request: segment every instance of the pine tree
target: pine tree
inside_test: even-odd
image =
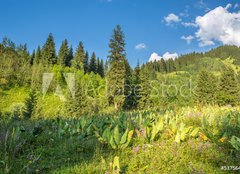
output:
[[[138,96],[138,101],[137,105],[138,109],[146,109],[150,107],[151,107],[151,101],[150,97],[151,89],[150,83],[147,71],[145,68],[142,68],[140,71],[140,84],[137,92]]]
[[[97,69],[96,56],[94,52],[93,51],[90,61],[89,68],[89,72],[92,72],[96,74],[97,73]]]
[[[75,53],[74,59],[73,62],[73,66],[78,69],[83,69],[84,59],[84,46],[82,42],[80,42]]]
[[[68,42],[66,39],[62,42],[62,44],[59,50],[58,57],[58,64],[63,66],[67,66],[69,53]]]
[[[161,62],[160,65],[160,72],[165,73],[167,72],[167,66],[165,60],[163,58],[159,61]]]
[[[102,58],[101,61],[98,57],[97,62],[97,72],[103,79],[104,75],[104,64]]]
[[[81,81],[77,81],[76,87],[75,90],[75,94],[76,95],[72,96],[72,93],[68,92],[68,95],[67,100],[65,105],[65,109],[67,116],[71,117],[76,118],[81,116],[87,112],[87,97],[85,92],[84,89],[83,85]]]
[[[30,60],[30,64],[33,65],[35,57],[35,50],[33,50]]]
[[[204,70],[203,70],[199,72],[197,79],[197,89],[196,91],[197,95],[196,97],[198,102],[204,104],[214,104],[216,100],[217,83],[217,79],[216,78],[211,72]]]
[[[240,97],[239,86],[234,70],[230,68],[226,68],[226,70],[224,71],[220,80],[219,88],[218,93],[218,100],[219,104],[224,105],[230,105],[234,106],[239,104],[240,99],[238,98]]]
[[[73,54],[73,50],[72,46],[70,46],[68,56],[66,62],[66,66],[69,66],[70,68],[71,64],[71,63],[74,57]]]
[[[27,119],[31,118],[32,115],[35,107],[36,105],[37,99],[36,92],[35,90],[31,90],[29,94],[29,96],[25,101],[25,106],[23,114],[25,118],[29,118]]]
[[[114,106],[116,110],[120,109],[124,105],[125,99],[125,93],[126,73],[126,64],[125,41],[124,39],[125,37],[119,25],[117,25],[113,32],[113,34],[110,40],[109,46],[110,50],[109,53],[109,57],[108,55],[110,65],[107,77],[108,90],[109,102],[110,104],[114,104]]]
[[[84,65],[83,63],[84,71],[85,74],[89,72],[89,55],[87,51],[86,52],[84,58],[84,63],[83,61]]]
[[[34,60],[34,64],[39,64],[41,61],[41,50],[40,46],[38,46],[35,56]]]
[[[43,63],[46,64],[53,65],[57,63],[56,53],[54,39],[51,33],[50,33],[46,41],[46,42],[43,47],[42,51],[42,55]]]
[[[134,95],[132,89],[132,84],[133,86],[132,81],[133,83],[132,74],[132,70],[127,60],[125,58],[125,81],[124,92],[125,98],[124,105],[124,109],[132,109],[133,107],[134,99]]]
[[[133,77],[133,107],[136,108],[138,106],[140,97],[140,93],[139,89],[141,84],[140,71],[140,67],[139,62],[138,62],[134,70]]]

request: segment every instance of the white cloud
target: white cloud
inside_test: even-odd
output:
[[[190,36],[183,36],[180,38],[184,40],[188,43],[186,44],[190,44],[194,38],[192,35],[188,35]]]
[[[234,10],[235,9],[239,7],[239,4],[237,2],[234,6]]]
[[[172,59],[176,59],[178,56],[178,54],[176,53],[171,53],[167,52],[162,55],[164,56],[159,56],[158,54],[154,52],[155,53],[152,53],[149,59],[149,62],[152,62],[162,60],[160,59],[168,60],[172,58]]]
[[[198,31],[195,33],[196,37],[199,41],[199,46],[203,47],[204,46],[214,45],[216,41],[217,42],[220,42],[224,44],[235,45],[240,46],[240,12],[234,13],[236,12],[228,12],[228,8],[232,6],[229,4],[225,7],[220,6],[210,11],[203,16],[198,16],[195,21],[195,22],[198,27]]]
[[[149,59],[149,63],[150,62],[158,61],[162,59],[162,57],[157,54],[158,53],[153,52],[150,57]]]
[[[178,55],[177,53],[172,53],[172,54],[168,52],[167,52],[163,55],[163,59],[165,60],[172,59],[170,58],[175,59],[179,56]]]
[[[190,22],[182,22],[182,25],[186,27],[197,27],[197,24]]]
[[[135,47],[136,50],[140,50],[145,49],[147,48],[145,43],[140,43],[139,45],[138,43]]]
[[[164,19],[167,25],[171,25],[171,24],[180,22],[181,20],[178,16],[173,13],[169,14],[168,16],[164,17]]]

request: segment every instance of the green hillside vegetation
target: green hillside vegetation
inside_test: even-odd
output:
[[[68,40],[64,39],[58,51],[55,47],[54,36],[50,33],[43,46],[39,46],[32,53],[28,50],[27,45],[15,45],[10,39],[4,38],[0,45],[0,173],[112,173],[116,174],[123,173],[226,173],[224,166],[239,166],[240,146],[240,94],[239,90],[240,48],[235,46],[221,46],[204,53],[189,53],[178,58],[138,64],[134,68],[129,65],[125,48],[125,36],[120,26],[116,26],[110,38],[108,55],[107,60],[99,58],[96,52],[89,53],[81,40],[74,51]]]

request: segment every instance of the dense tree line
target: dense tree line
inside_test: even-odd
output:
[[[65,38],[62,43],[57,53],[53,36],[50,32],[43,47],[39,47],[30,54],[26,44],[17,46],[10,40],[5,37],[0,45],[0,80],[1,88],[6,89],[19,86],[25,86],[33,88],[26,99],[24,115],[27,119],[34,113],[34,109],[40,111],[41,107],[36,98],[37,94],[41,89],[43,81],[43,73],[48,72],[56,73],[56,76],[49,85],[49,91],[53,93],[62,89],[66,95],[64,113],[76,117],[83,114],[102,111],[109,107],[115,110],[126,109],[124,110],[154,108],[173,106],[181,106],[195,104],[207,104],[230,105],[234,106],[239,104],[239,89],[238,62],[237,55],[240,49],[234,46],[223,46],[205,53],[193,53],[182,55],[178,59],[173,59],[150,62],[140,65],[139,61],[135,69],[129,65],[125,48],[125,36],[119,24],[114,30],[109,42],[109,53],[106,62],[99,58],[94,52],[90,54],[85,48],[83,42],[80,41],[75,51]],[[69,86],[66,75],[68,73],[74,73],[77,75],[74,95],[68,90]],[[190,93],[188,88],[194,85],[197,87],[193,94],[186,97],[185,93]],[[231,55],[235,58],[235,62],[222,62]],[[193,84],[188,80],[193,78]],[[56,87],[56,83],[61,85]]]

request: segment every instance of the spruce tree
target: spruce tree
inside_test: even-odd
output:
[[[33,65],[35,57],[35,51],[34,49],[30,59],[30,64]]]
[[[85,54],[84,50],[84,46],[82,42],[80,42],[75,53],[73,62],[73,66],[78,69],[83,69],[84,59],[84,52]]]
[[[65,39],[62,43],[62,44],[59,50],[58,59],[58,64],[63,66],[67,66],[68,58],[69,54],[68,41]]]
[[[84,56],[84,63],[83,61],[84,72],[85,74],[89,72],[89,55],[87,51],[86,52]]]
[[[150,83],[147,71],[147,69],[143,68],[140,71],[140,83],[139,88],[137,88],[138,100],[137,105],[138,109],[148,109],[146,108],[151,107],[151,102],[149,101],[151,101],[150,97],[151,89]]]
[[[163,58],[159,61],[161,62],[160,65],[160,72],[165,73],[167,72],[167,66],[165,60]]]
[[[219,86],[218,95],[218,100],[219,104],[224,105],[230,105],[234,106],[239,104],[240,98],[239,100],[240,95],[239,88],[239,84],[236,77],[234,70],[230,68],[226,68],[226,69],[223,73],[221,77]]]
[[[35,56],[34,60],[34,64],[39,64],[41,61],[41,50],[40,46],[38,46]]]
[[[72,46],[70,46],[68,56],[66,62],[66,66],[69,66],[70,68],[71,64],[71,63],[74,57],[73,54],[73,50]]]
[[[140,67],[139,62],[138,62],[134,70],[133,77],[133,106],[135,109],[138,105],[140,97],[140,90],[139,90],[141,86],[140,70]]]
[[[46,41],[46,42],[43,47],[42,51],[42,55],[43,63],[46,64],[53,65],[57,63],[56,53],[54,39],[51,33],[50,33]]]
[[[96,56],[94,52],[93,51],[90,61],[89,68],[89,72],[92,72],[96,74],[97,72],[97,67]]]
[[[65,104],[65,110],[68,117],[72,117],[74,118],[79,117],[86,113],[87,111],[87,97],[85,92],[84,89],[83,83],[81,81],[77,81],[75,89],[75,94],[73,97],[69,90],[67,100]]]
[[[26,98],[25,103],[25,107],[24,109],[23,116],[28,119],[31,118],[32,115],[37,102],[36,90],[35,92],[35,90],[31,90],[29,94],[29,96],[30,97]]]
[[[97,72],[103,79],[104,75],[104,64],[102,58],[101,61],[98,57],[97,62]]]
[[[216,78],[211,72],[204,70],[203,70],[199,72],[197,79],[197,88],[196,92],[197,96],[196,97],[198,102],[202,104],[214,104],[216,100],[217,83],[217,79]]]
[[[114,106],[116,110],[120,109],[124,105],[125,99],[125,93],[126,73],[126,63],[125,42],[125,37],[119,25],[117,25],[113,32],[113,34],[110,40],[109,47],[110,49],[108,59],[109,57],[109,65],[110,63],[109,70],[107,76],[108,93],[109,101],[110,104],[114,104]]]

